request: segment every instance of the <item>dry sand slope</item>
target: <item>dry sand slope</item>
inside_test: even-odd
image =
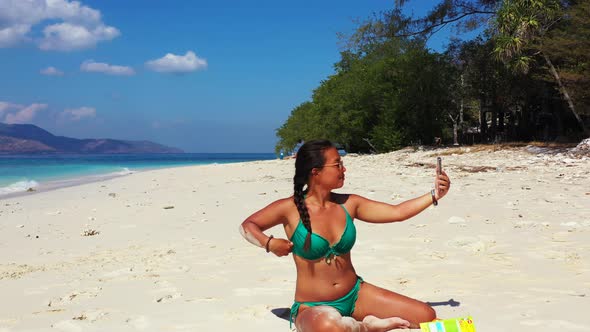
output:
[[[293,160],[277,160],[226,165],[195,166],[146,172],[101,182],[0,200],[0,331],[288,331],[288,322],[274,315],[291,305],[296,274],[290,257],[276,258],[242,240],[236,229],[246,216],[274,200],[292,194]],[[409,150],[370,156],[346,156],[347,182],[341,190],[393,203],[428,192],[432,185],[435,157],[442,154],[445,168],[454,183],[450,193],[435,207],[406,222],[387,225],[373,225],[356,221],[359,235],[352,255],[358,274],[371,283],[432,303],[441,318],[472,314],[479,331],[590,331],[590,182],[590,157],[573,157],[555,150],[531,147],[516,147],[501,149],[472,147],[459,149]],[[283,229],[268,230],[276,236],[284,236]]]

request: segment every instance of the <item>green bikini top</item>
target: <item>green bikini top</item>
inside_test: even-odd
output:
[[[293,244],[293,253],[296,255],[308,260],[316,260],[321,258],[325,258],[327,263],[329,264],[333,256],[339,256],[350,252],[356,240],[356,228],[351,217],[343,204],[339,205],[343,208],[346,214],[346,225],[343,233],[339,241],[331,247],[330,244],[327,240],[318,234],[312,233],[311,238],[311,245],[308,251],[305,252],[304,245],[308,232],[300,219],[298,224],[290,240]]]

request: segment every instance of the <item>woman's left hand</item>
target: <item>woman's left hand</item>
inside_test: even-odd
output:
[[[435,177],[435,198],[438,200],[445,196],[448,192],[450,190],[451,182],[447,174],[443,171]]]

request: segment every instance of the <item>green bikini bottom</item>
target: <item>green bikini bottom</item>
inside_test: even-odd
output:
[[[311,307],[316,306],[330,306],[338,310],[342,316],[351,316],[354,311],[356,301],[358,297],[360,286],[363,281],[364,280],[359,276],[355,285],[349,293],[338,299],[331,301],[305,302],[299,302],[295,301],[291,308],[290,319],[290,327],[292,327],[292,323],[296,320],[300,305],[306,305]]]

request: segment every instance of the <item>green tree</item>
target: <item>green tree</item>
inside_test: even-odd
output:
[[[363,55],[352,51],[343,52],[341,61],[335,65],[336,73],[324,80],[314,92],[310,102],[302,104],[292,112],[288,120],[277,132],[280,139],[276,149],[290,149],[300,137],[306,139],[321,137],[330,139],[344,146],[349,152],[387,151],[414,143],[431,143],[435,136],[442,136],[447,123],[446,116],[451,104],[448,92],[453,69],[445,56],[427,51],[424,41],[391,39],[371,46],[371,51]]]
[[[552,60],[560,74],[563,84],[570,93],[578,112],[590,116],[590,1],[571,1],[566,8],[562,19],[556,24],[555,28],[549,31],[543,41],[543,49]]]
[[[428,38],[442,29],[451,25],[459,33],[472,31],[487,25],[488,20],[496,14],[496,9],[501,0],[442,0],[437,4],[423,17],[413,19],[409,22],[405,31],[397,36],[404,36],[421,35]],[[411,1],[408,0],[398,1],[397,8],[398,8]]]
[[[545,62],[570,110],[584,133],[590,134],[584,123],[576,111],[574,104],[569,94],[549,56],[544,50],[543,36],[563,17],[562,4],[557,0],[505,0],[497,13],[495,23],[496,37],[495,35],[496,44],[494,54],[516,71],[527,72],[536,55],[540,55]]]
[[[307,139],[321,137],[322,129],[320,126],[321,120],[314,104],[310,102],[305,102],[293,109],[288,119],[281,127],[277,129],[276,134],[280,139],[275,147],[275,151],[278,155],[281,151],[288,153],[291,152],[300,139]]]

